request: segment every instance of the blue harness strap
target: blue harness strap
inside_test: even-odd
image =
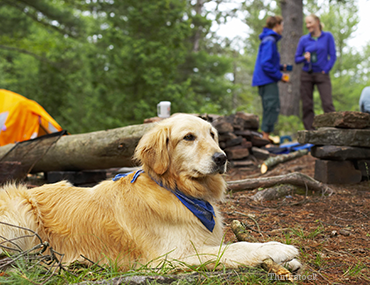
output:
[[[215,213],[213,207],[210,203],[204,200],[199,199],[192,197],[186,195],[177,189],[173,191],[164,187],[162,183],[158,182],[152,178],[158,185],[170,191],[195,215],[210,232],[213,232],[215,225],[215,219],[214,221]],[[117,174],[113,179],[113,181],[116,181],[133,173],[134,172],[129,172],[131,173]],[[144,172],[141,168],[140,170],[136,171],[130,183],[134,183],[140,174]]]

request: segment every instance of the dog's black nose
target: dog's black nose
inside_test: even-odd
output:
[[[215,162],[218,167],[221,167],[225,165],[227,158],[225,154],[223,153],[218,152],[216,153],[212,156],[213,161]]]

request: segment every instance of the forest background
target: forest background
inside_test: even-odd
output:
[[[250,86],[259,43],[258,37],[268,15],[283,14],[285,21],[283,39],[280,44],[283,63],[293,63],[295,47],[300,36],[306,32],[303,22],[304,16],[313,13],[319,15],[325,26],[324,30],[332,32],[336,41],[338,59],[331,73],[334,105],[337,111],[359,111],[358,102],[362,89],[370,83],[370,43],[365,43],[361,50],[348,46],[348,41],[354,33],[359,22],[357,0],[289,0],[273,1],[251,0],[239,1],[239,6],[230,10],[220,9],[221,5],[233,0],[60,0],[0,0],[0,88],[7,89],[37,101],[53,116],[62,127],[73,134],[113,128],[142,123],[145,118],[156,116],[156,105],[161,101],[171,101],[171,112],[204,113],[226,115],[241,111],[262,116],[261,102],[256,88]],[[299,98],[299,74],[301,67],[295,65],[292,74],[292,82],[281,86],[282,110],[275,134],[292,134],[303,127],[300,117]],[[212,25],[225,23],[237,15],[241,10],[245,16],[244,21],[248,27],[248,36],[244,38],[223,38],[211,29]],[[322,114],[319,97],[315,92],[315,114]]]

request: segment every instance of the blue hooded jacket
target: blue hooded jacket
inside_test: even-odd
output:
[[[252,86],[260,86],[265,85],[271,83],[280,81],[283,75],[281,71],[280,59],[280,55],[277,48],[277,42],[281,39],[281,35],[270,29],[265,27],[259,37],[261,41],[253,75]]]

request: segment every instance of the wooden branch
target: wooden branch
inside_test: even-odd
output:
[[[254,201],[269,200],[274,200],[285,196],[289,194],[296,193],[296,191],[298,187],[290,184],[282,184],[274,187],[268,188],[261,191],[259,191],[254,195],[250,198],[254,200]]]
[[[308,151],[307,149],[302,149],[288,154],[284,154],[273,157],[271,157],[264,161],[262,165],[261,166],[261,173],[263,174],[267,172],[269,168],[270,168],[280,163],[295,159],[305,155],[309,152]]]
[[[273,186],[277,184],[290,184],[298,186],[303,186],[315,191],[320,191],[324,194],[328,194],[329,195],[333,194],[333,190],[326,185],[304,174],[298,172],[288,173],[290,174],[269,177],[248,179],[243,180],[231,181],[227,182],[229,189],[235,192],[239,191],[248,190],[252,190],[257,188],[264,187],[262,188]]]
[[[288,280],[292,282],[293,282],[293,276],[290,271],[285,268],[281,265],[275,262],[270,258],[264,259],[261,265],[268,273],[272,273],[283,278],[283,280]],[[241,222],[237,220],[233,220],[232,225],[231,223],[231,228],[233,231],[239,242],[240,241],[244,241],[249,242],[250,240],[250,236],[248,232]]]

